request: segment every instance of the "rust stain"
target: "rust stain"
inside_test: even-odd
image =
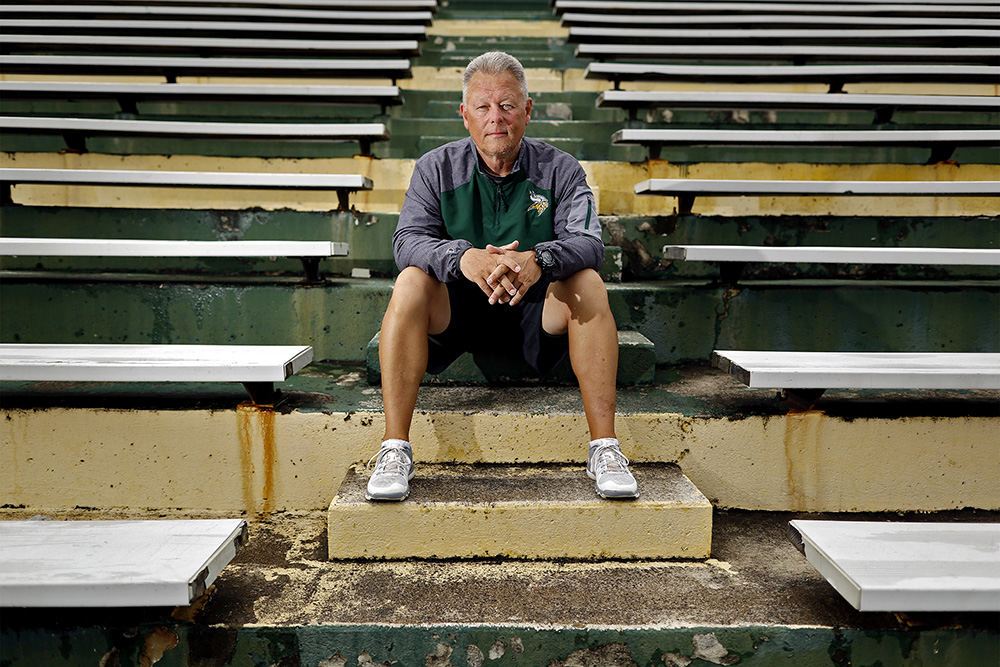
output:
[[[176,647],[179,642],[178,635],[164,627],[160,627],[145,637],[143,648],[139,658],[139,663],[141,667],[150,667],[161,660],[166,652]]]
[[[813,410],[809,411],[789,412],[785,418],[784,444],[786,461],[786,483],[791,502],[790,510],[797,511],[807,510],[815,504],[819,461],[818,450],[818,431],[825,412]]]
[[[276,465],[275,416],[273,406],[259,405],[249,401],[240,404],[237,408],[238,427],[244,504],[247,511],[260,515],[269,515],[273,510]],[[260,465],[263,475],[258,502],[258,477],[255,450],[255,441],[260,441]]]

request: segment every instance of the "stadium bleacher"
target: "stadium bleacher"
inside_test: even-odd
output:
[[[954,664],[990,664],[997,638],[988,595],[1000,577],[997,560],[983,557],[1000,526],[996,437],[1000,400],[1000,185],[997,8],[987,1],[886,2],[526,0],[514,2],[407,0],[120,0],[96,5],[6,5],[0,69],[0,406],[8,424],[0,463],[0,519],[21,520],[41,514],[67,520],[242,517],[250,533],[218,543],[224,558],[186,583],[194,607],[143,610],[127,618],[108,611],[5,614],[0,654],[37,662],[60,653],[173,659],[315,664],[730,664],[790,660],[804,664],[885,664],[944,654]],[[478,365],[469,357],[423,387],[414,422],[415,492],[401,509],[365,502],[363,465],[377,445],[383,421],[378,386],[378,328],[396,274],[390,241],[415,158],[467,133],[458,114],[461,66],[492,47],[507,50],[525,62],[535,104],[527,133],[575,154],[594,189],[607,246],[605,276],[620,340],[619,431],[644,493],[634,504],[599,502],[582,471],[587,428],[571,378],[539,379],[514,364]],[[868,576],[907,567],[894,536],[937,558],[931,584]],[[18,606],[52,606],[55,598],[19,593]],[[417,35],[402,46],[387,24]]]

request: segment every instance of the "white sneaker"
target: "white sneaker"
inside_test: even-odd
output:
[[[366,488],[366,500],[376,500],[403,501],[409,494],[409,480],[413,478],[415,472],[410,445],[406,440],[390,439],[383,442],[380,450],[368,461],[367,468],[373,471]]]
[[[596,493],[603,498],[637,498],[639,494],[636,480],[628,469],[628,460],[621,451],[618,440],[614,438],[602,438],[590,442],[587,473],[590,478],[596,480]]]

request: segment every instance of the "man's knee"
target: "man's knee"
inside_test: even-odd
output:
[[[419,268],[411,266],[404,269],[396,278],[386,314],[387,318],[396,315],[409,319],[426,319],[428,326],[432,333],[437,333],[446,326],[450,313],[447,289],[443,283]]]
[[[595,270],[587,268],[573,274],[562,280],[552,282],[549,286],[543,313],[543,328],[548,332],[554,334],[565,333],[570,320],[575,320],[581,323],[587,323],[598,317],[612,317],[606,287],[603,280]]]

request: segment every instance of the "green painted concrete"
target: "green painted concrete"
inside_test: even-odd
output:
[[[108,658],[121,665],[149,664],[150,645],[169,645],[156,664],[167,667],[210,664],[222,667],[248,667],[262,665],[301,665],[305,667],[330,667],[391,664],[466,667],[497,666],[527,666],[572,667],[584,665],[654,667],[685,665],[737,664],[758,667],[821,667],[842,665],[963,667],[994,664],[1000,649],[1000,633],[954,629],[887,631],[774,626],[669,628],[542,628],[518,626],[462,625],[417,626],[337,625],[214,627],[177,623],[79,627],[5,628],[0,631],[0,666],[13,667],[104,664]],[[708,661],[702,655],[718,656]]]
[[[708,359],[713,349],[751,349],[893,351],[996,351],[1000,333],[1000,285],[995,281],[745,281],[732,288],[708,282],[665,280],[608,284],[610,301],[619,329],[639,331],[655,344],[657,364]],[[300,278],[220,278],[205,282],[204,277],[130,274],[82,276],[71,274],[11,271],[1,275],[0,312],[19,314],[0,320],[0,341],[14,342],[311,344],[318,359],[357,361],[365,359],[365,348],[379,325],[392,288],[389,279],[329,279],[318,285],[305,285]]]

